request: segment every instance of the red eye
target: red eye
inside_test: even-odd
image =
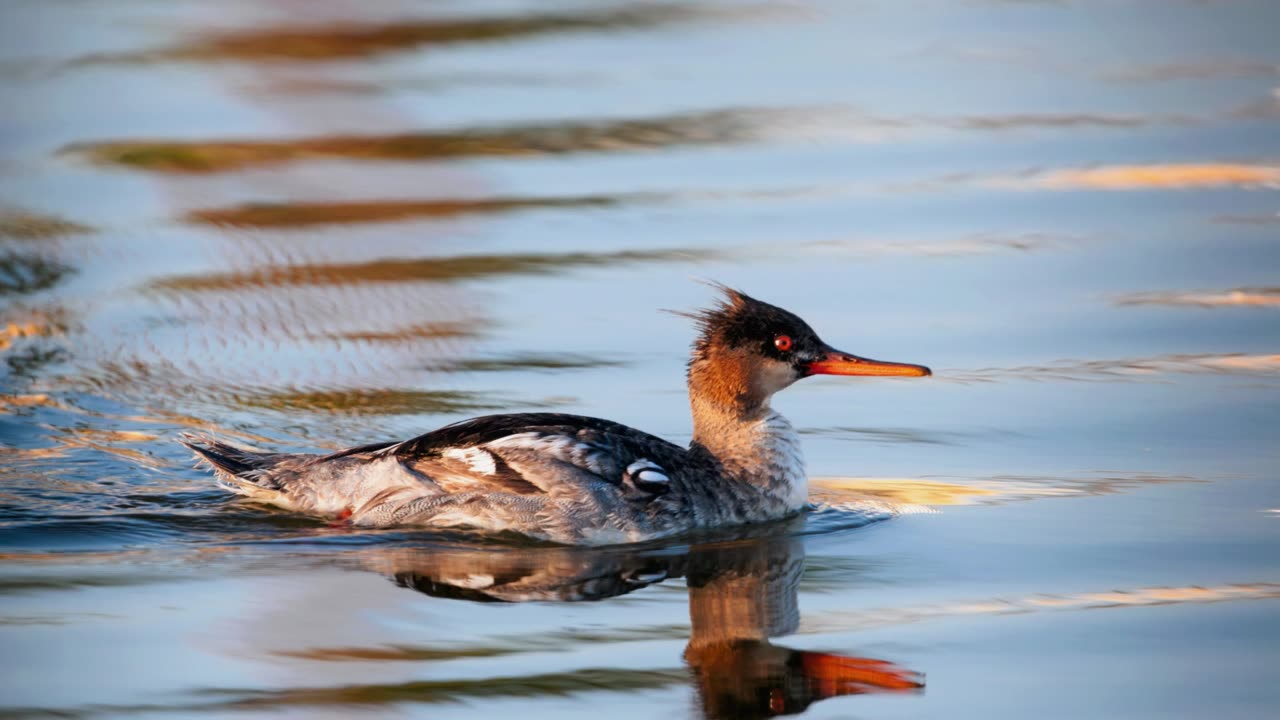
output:
[[[787,335],[780,335],[775,338],[774,343],[776,348],[782,351],[789,351],[792,347],[793,343],[791,337]]]

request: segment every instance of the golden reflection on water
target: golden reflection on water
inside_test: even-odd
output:
[[[1117,297],[1115,302],[1120,305],[1143,305],[1190,306],[1211,308],[1240,306],[1251,307],[1263,307],[1280,306],[1280,287],[1262,287],[1258,288],[1242,288],[1224,291],[1154,292],[1134,293]]]
[[[220,172],[313,159],[376,160],[418,160],[551,155],[589,152],[648,151],[684,145],[726,144],[745,140],[751,136],[750,126],[739,112],[715,111],[641,119],[518,125],[490,129],[474,128],[377,136],[345,135],[283,140],[211,141],[129,141],[77,144],[66,149],[99,164],[123,166],[160,173],[203,173]]]
[[[264,389],[257,393],[232,392],[238,401],[248,406],[276,410],[339,413],[357,415],[384,415],[428,413],[433,414],[476,413],[501,409],[513,401],[490,401],[482,393],[443,390],[442,391],[384,388],[361,389]]]
[[[9,319],[0,329],[0,353],[6,351],[25,340],[60,336],[67,331],[65,313],[57,310],[19,309],[15,312],[11,311],[5,314],[11,317],[21,317],[17,320]]]
[[[976,498],[1008,497],[1003,493],[994,489],[939,481],[904,478],[811,478],[811,495],[815,500],[836,503],[849,496],[860,497],[869,496],[909,505],[927,505],[932,506],[972,504]]]
[[[657,196],[636,194],[631,196],[593,196],[526,198],[506,198],[498,197],[467,199],[340,201],[324,203],[289,203],[244,205],[228,208],[196,209],[187,214],[187,220],[197,223],[238,228],[302,228],[321,225],[391,222],[419,219],[435,219],[496,214],[522,210],[545,209],[601,208],[653,199]]]
[[[1129,381],[1158,378],[1165,375],[1186,374],[1202,374],[1243,375],[1267,377],[1280,373],[1280,354],[1260,354],[1231,353],[1227,354],[1172,354],[1140,358],[1085,360],[1062,360],[1050,364],[940,372],[940,379],[961,382],[995,382],[1012,378],[1043,381],[1069,381],[1090,382]]]
[[[11,412],[16,408],[22,408],[40,405],[46,405],[51,403],[50,395],[40,393],[38,394],[0,395],[0,412]]]
[[[799,632],[818,634],[897,625],[928,620],[978,615],[995,615],[1018,614],[1039,611],[1071,611],[1252,600],[1280,600],[1280,583],[1258,582],[1204,586],[1152,587],[1070,594],[1043,594],[1012,598],[999,598],[921,606],[868,609],[851,612],[830,612],[812,616],[803,622]]]
[[[167,470],[172,466],[151,454],[151,443],[164,440],[165,435],[121,426],[149,426],[180,427],[234,437],[245,443],[271,443],[266,437],[229,426],[215,424],[207,420],[155,408],[149,409],[149,414],[124,414],[86,409],[44,393],[26,394],[0,394],[0,415],[26,413],[39,407],[55,412],[59,422],[48,424],[42,440],[46,444],[34,447],[2,447],[0,452],[7,464],[0,473],[6,477],[30,480],[35,469],[29,462],[67,457],[76,449],[87,449],[126,460],[128,465]],[[62,471],[75,472],[73,467],[58,468]],[[113,426],[99,427],[90,423]]]
[[[81,448],[93,450],[120,458],[137,466],[156,469],[167,467],[166,463],[151,456],[145,450],[120,446],[125,445],[151,442],[157,440],[159,436],[133,431],[122,431],[86,428],[68,428],[66,433],[55,434],[54,439],[67,449]]]
[[[378,135],[327,135],[278,140],[142,140],[86,142],[70,145],[63,150],[97,164],[161,173],[194,174],[228,172],[309,160],[422,161],[493,157],[523,157],[580,153],[653,151],[688,146],[730,145],[763,140],[772,136],[833,139],[852,135],[866,142],[885,142],[912,130],[1009,131],[1024,128],[1054,128],[1078,125],[1123,128],[1153,123],[1152,118],[1026,115],[943,118],[888,118],[867,116],[841,109],[777,109],[741,108],[627,119],[569,121]],[[1280,168],[1266,164],[1230,163],[1170,163],[1033,170],[1015,175],[983,176],[960,174],[938,181],[926,181],[894,186],[907,189],[937,189],[961,180],[1001,189],[1078,190],[1183,189],[1225,186],[1272,187],[1280,183]]]
[[[164,291],[196,292],[201,291],[238,291],[250,288],[277,288],[290,286],[415,283],[447,283],[473,279],[505,276],[550,274],[578,267],[607,266],[622,263],[642,263],[685,262],[714,254],[708,251],[674,248],[673,249],[490,255],[463,255],[422,258],[381,260],[353,263],[279,265],[239,274],[207,274],[161,278],[152,283],[152,289]]]
[[[1130,474],[1098,473],[1094,476],[1070,477],[1011,475],[967,479],[954,482],[929,478],[811,478],[812,499],[834,505],[862,497],[874,497],[905,505],[935,506],[989,504],[1045,498],[1113,494],[1149,485],[1202,482],[1197,478],[1136,473]]]
[[[77,384],[111,396],[164,406],[177,395],[200,399],[195,413],[209,415],[227,406],[312,412],[349,411],[362,417],[409,412],[462,412],[497,408],[487,399],[439,387],[425,374],[457,357],[462,345],[484,333],[490,321],[463,288],[443,287],[436,280],[469,272],[453,264],[441,272],[389,262],[353,263],[343,247],[308,237],[295,244],[242,231],[255,228],[306,227],[339,223],[494,215],[530,205],[586,207],[610,201],[591,197],[564,200],[488,199],[488,179],[467,168],[449,166],[415,182],[423,200],[367,201],[346,197],[348,167],[326,175],[262,173],[237,177],[234,184],[193,184],[166,172],[152,177],[171,213],[218,231],[192,246],[201,261],[198,276],[231,279],[217,294],[143,281],[147,313],[169,321],[111,337],[94,335],[77,346],[76,363],[85,369]],[[177,15],[169,33],[186,38],[167,48],[88,56],[81,62],[212,62],[219,70],[202,74],[207,94],[257,111],[302,141],[154,144],[136,140],[93,152],[134,167],[187,173],[248,167],[303,157],[391,160],[467,156],[493,145],[499,154],[524,152],[540,143],[572,148],[578,135],[603,143],[595,128],[544,127],[328,137],[322,127],[401,128],[420,124],[410,108],[374,93],[355,103],[314,89],[344,85],[354,68],[331,60],[357,61],[383,53],[432,46],[661,25],[702,14],[674,6],[455,17],[434,12],[428,17],[390,17],[341,2],[307,2],[309,23],[284,7],[248,7],[226,15],[222,22],[241,28],[212,30],[192,15]],[[445,232],[419,228],[409,241],[367,245],[357,258],[422,257]],[[314,92],[304,107],[278,100],[293,88]],[[276,205],[245,202],[245,198],[291,199]],[[339,195],[330,203],[314,200],[336,189]],[[379,182],[356,178],[366,193]],[[476,197],[453,200],[442,191]]]
[[[426,19],[401,18],[387,23],[348,21],[337,24],[296,24],[198,34],[186,43],[165,49],[86,58],[84,62],[137,62],[166,60],[271,63],[320,62],[369,58],[380,54],[424,47],[514,40],[555,33],[636,30],[712,17],[722,22],[734,16],[728,9],[699,8],[681,4],[652,4],[638,7],[465,17],[442,17]]]
[[[984,181],[987,185],[1016,189],[1072,190],[1130,190],[1207,188],[1231,186],[1246,187],[1280,187],[1280,166],[1242,163],[1179,164],[1117,165],[1089,168],[1071,168],[1034,172],[1022,177],[995,178]]]
[[[85,225],[55,216],[10,209],[0,208],[0,238],[10,238],[18,240],[34,241],[92,232],[92,228]]]

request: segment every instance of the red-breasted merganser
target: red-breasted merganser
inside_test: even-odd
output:
[[[600,545],[644,541],[698,530],[770,521],[800,512],[807,502],[807,479],[797,434],[788,421],[769,406],[772,395],[802,378],[820,374],[860,376],[929,376],[925,366],[870,360],[832,349],[799,316],[726,287],[718,305],[691,315],[700,327],[687,371],[694,437],[687,448],[609,420],[557,413],[524,413],[486,416],[458,422],[409,440],[360,446],[327,455],[259,453],[211,439],[186,435],[181,441],[211,465],[224,488],[279,507],[342,520],[359,527],[415,526],[513,533],[564,544]]]

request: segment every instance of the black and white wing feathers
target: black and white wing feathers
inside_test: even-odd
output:
[[[397,444],[371,447],[377,455],[394,457],[414,471],[426,477],[448,493],[474,492],[548,496],[569,499],[576,495],[613,491],[630,500],[645,500],[664,494],[669,490],[671,469],[683,462],[687,451],[669,442],[618,423],[590,417],[550,413],[529,413],[487,416],[459,422]]]

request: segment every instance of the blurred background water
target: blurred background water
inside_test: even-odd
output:
[[[523,715],[529,717],[759,716],[804,711],[815,717],[1273,717],[1280,697],[1280,195],[1280,6],[1266,0],[628,2],[241,0],[218,2],[11,0],[0,14],[0,682],[4,717]],[[657,308],[694,309],[712,296],[691,278],[715,278],[802,314],[829,342],[857,353],[933,366],[932,381],[808,380],[776,401],[804,434],[816,499],[836,504],[868,497],[935,509],[856,529],[834,512],[712,543],[623,550],[503,549],[421,532],[357,532],[228,499],[172,440],[192,428],[271,448],[316,450],[413,435],[477,413],[544,408],[612,418],[683,443],[690,433],[681,372],[692,329]],[[822,662],[843,672],[841,684],[816,681]]]

